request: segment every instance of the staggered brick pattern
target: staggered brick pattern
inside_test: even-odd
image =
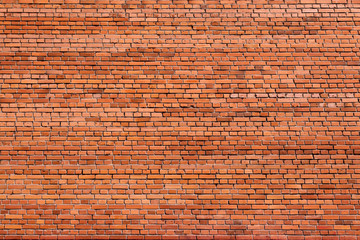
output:
[[[331,0],[83,0],[1,0],[0,7],[0,233],[2,238],[133,239],[360,239],[360,6],[359,1]]]

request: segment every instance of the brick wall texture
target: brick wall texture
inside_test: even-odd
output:
[[[283,239],[360,240],[360,1],[331,0],[62,0],[0,0],[0,239]]]

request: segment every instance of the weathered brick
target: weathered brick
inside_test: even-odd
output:
[[[358,28],[360,17],[360,0],[299,0],[193,1],[55,0],[5,0],[0,3],[0,237],[6,239],[296,239],[355,239],[359,238],[359,155],[360,151],[359,102],[359,45]]]

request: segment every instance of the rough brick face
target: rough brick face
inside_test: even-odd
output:
[[[358,239],[360,235],[360,103],[360,5],[358,0],[161,0],[1,0],[0,8],[0,238],[89,239],[298,239]]]

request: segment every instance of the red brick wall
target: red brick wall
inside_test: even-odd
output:
[[[173,239],[354,239],[360,235],[360,103],[360,58],[360,1],[332,0],[160,0],[2,0],[0,6],[0,232],[2,238],[58,238]]]

